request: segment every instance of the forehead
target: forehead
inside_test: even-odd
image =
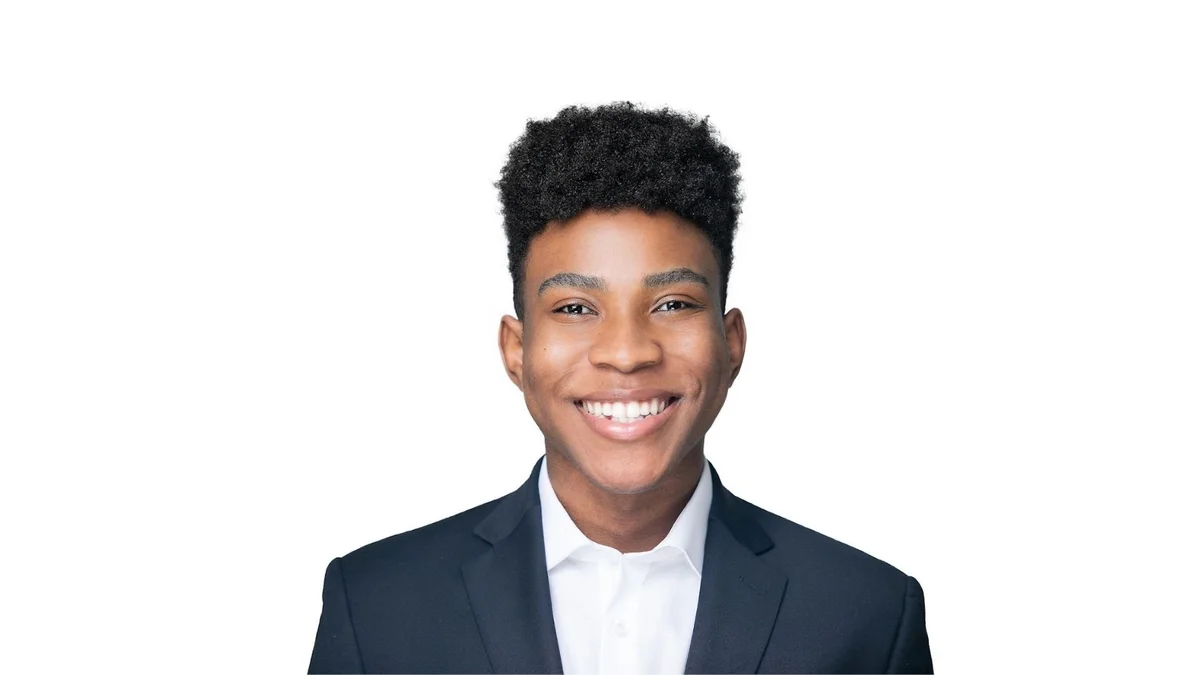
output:
[[[636,283],[640,285],[646,275],[687,266],[715,281],[718,274],[718,264],[711,244],[701,230],[672,212],[647,213],[638,209],[625,209],[616,212],[588,211],[568,221],[550,223],[531,243],[526,262],[527,287],[537,288],[542,279],[561,272],[571,272],[603,277],[609,284]]]

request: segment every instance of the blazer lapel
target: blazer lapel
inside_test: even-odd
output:
[[[492,544],[492,549],[462,565],[462,573],[472,609],[493,670],[497,673],[563,673],[554,625],[545,555],[537,482],[540,459],[529,480],[515,492],[502,499],[492,513],[475,529],[475,534]]]
[[[492,545],[488,551],[462,565],[465,588],[494,673],[563,673],[554,624],[545,555],[537,481],[541,460],[519,490],[501,499],[494,510],[478,526],[474,533]],[[769,536],[753,518],[746,504],[724,489],[712,464],[713,500],[706,539],[703,577],[685,673],[739,673],[756,671],[771,634],[787,583],[787,577],[757,557],[774,546]]]
[[[747,505],[724,489],[710,463],[713,485],[713,499],[705,546],[705,557],[695,624],[685,669],[685,673],[751,673],[757,670],[775,623],[788,578],[781,572],[767,565],[757,556],[774,546],[772,540],[750,515]]]

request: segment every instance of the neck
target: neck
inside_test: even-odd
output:
[[[702,442],[693,449],[652,488],[633,494],[614,493],[599,485],[580,471],[574,463],[560,452],[548,448],[546,454],[547,470],[551,484],[562,505],[581,532],[590,540],[626,553],[651,550],[666,537],[696,488],[705,465]]]

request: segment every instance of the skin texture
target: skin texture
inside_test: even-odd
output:
[[[550,223],[532,242],[525,262],[524,321],[506,315],[501,321],[499,340],[505,369],[524,395],[529,412],[545,436],[548,473],[556,494],[581,531],[592,540],[625,552],[650,550],[666,536],[697,484],[704,466],[703,439],[719,412],[743,361],[746,337],[743,315],[737,308],[721,314],[719,263],[703,231],[669,211],[649,214],[636,208],[616,211],[587,211],[567,221]],[[663,389],[681,397],[664,423],[646,438],[620,441],[606,438],[590,427],[575,402],[599,391],[643,389]],[[685,268],[705,277],[707,284],[684,278],[647,285],[647,277]],[[601,289],[566,275],[579,275],[603,282]]]

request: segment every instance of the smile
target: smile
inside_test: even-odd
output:
[[[664,396],[644,400],[610,401],[578,400],[575,405],[591,428],[599,434],[613,440],[624,441],[636,440],[652,433],[664,424],[676,407],[679,397],[673,396]]]

